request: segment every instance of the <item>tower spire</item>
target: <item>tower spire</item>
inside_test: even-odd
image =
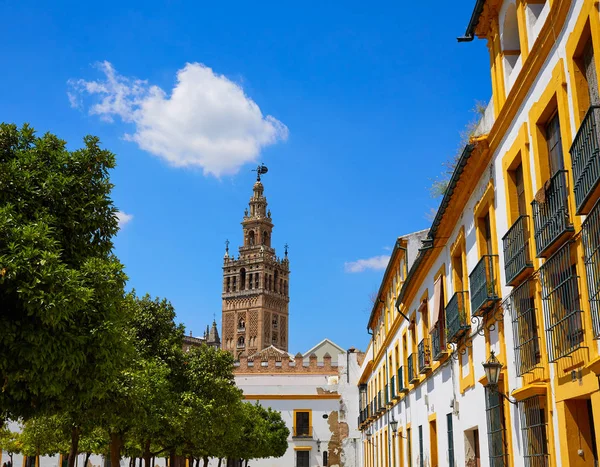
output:
[[[261,179],[268,169],[263,164],[256,167],[257,177],[252,189],[252,193],[242,221],[243,243],[239,248],[239,258],[229,254],[227,243],[223,267],[223,294],[221,346],[238,358],[242,352],[249,356],[272,345],[284,351],[288,350],[288,312],[289,296],[288,292],[289,270],[289,261],[287,257],[287,244],[285,248],[285,259],[278,258],[272,244],[272,232],[274,227]]]

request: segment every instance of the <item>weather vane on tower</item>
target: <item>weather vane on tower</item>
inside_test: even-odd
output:
[[[252,171],[256,171],[257,173],[257,181],[259,181],[261,180],[261,176],[262,174],[266,174],[268,171],[268,169],[264,164],[260,163],[262,164],[258,165],[256,169],[252,169]]]

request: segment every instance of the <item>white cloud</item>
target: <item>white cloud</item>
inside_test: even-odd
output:
[[[349,273],[357,273],[362,272],[366,270],[384,270],[387,266],[390,259],[390,255],[381,255],[365,259],[361,259],[354,261],[345,263],[344,266],[345,271]]]
[[[133,215],[132,214],[128,214],[122,211],[118,211],[116,214],[118,221],[119,228],[122,228],[127,224],[133,219]]]
[[[257,161],[261,150],[265,147],[287,139],[288,130],[285,125],[270,115],[264,116],[256,103],[245,94],[241,86],[222,75],[215,74],[212,69],[200,63],[188,63],[177,72],[176,84],[169,94],[158,86],[150,85],[147,81],[126,77],[118,74],[110,62],[105,61],[96,65],[105,76],[98,81],[70,80],[68,96],[71,106],[75,108],[83,108],[83,97],[90,97],[89,114],[98,116],[104,121],[113,122],[116,117],[135,126],[135,132],[125,135],[125,139],[134,142],[142,149],[163,159],[174,167],[201,167],[205,173],[217,176],[236,173],[243,164]]]

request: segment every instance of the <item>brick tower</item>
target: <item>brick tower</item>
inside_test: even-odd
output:
[[[281,350],[288,351],[288,312],[289,296],[288,292],[289,264],[286,246],[284,259],[278,258],[272,245],[272,235],[273,225],[261,181],[260,174],[266,172],[266,167],[259,165],[257,180],[253,188],[253,194],[244,215],[242,223],[244,241],[237,258],[229,254],[229,241],[227,244],[223,267],[222,322],[222,348],[232,353],[237,359],[241,355],[250,356],[272,345]]]

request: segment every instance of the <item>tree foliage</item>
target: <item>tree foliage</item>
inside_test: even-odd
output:
[[[102,379],[114,369],[120,322],[117,304],[123,293],[125,278],[122,265],[112,253],[112,238],[118,229],[115,209],[109,194],[112,188],[108,173],[115,165],[115,155],[100,147],[98,138],[86,136],[83,148],[72,152],[66,149],[66,143],[52,134],[37,137],[33,129],[25,124],[20,130],[14,125],[0,124],[0,299],[3,309],[0,315],[0,327],[3,337],[0,341],[0,372],[3,384],[0,394],[0,419],[26,417],[41,413],[66,396],[82,400],[97,397],[106,387],[102,384],[93,384],[81,375],[93,375],[94,379]]]

